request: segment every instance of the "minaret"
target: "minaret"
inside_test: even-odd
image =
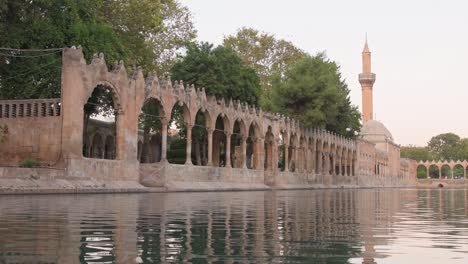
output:
[[[373,96],[372,92],[374,81],[375,83],[376,75],[371,72],[371,53],[369,50],[367,42],[367,36],[363,52],[362,53],[362,62],[363,66],[362,73],[359,74],[359,81],[361,85],[362,89],[362,106],[363,124],[369,120],[373,119]]]

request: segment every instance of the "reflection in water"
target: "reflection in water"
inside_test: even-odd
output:
[[[128,194],[108,195],[0,196],[0,264],[7,263],[176,263],[183,262],[204,263],[416,263],[463,263],[468,253],[468,190],[364,189],[359,190],[323,190],[264,192],[176,193],[164,194]]]

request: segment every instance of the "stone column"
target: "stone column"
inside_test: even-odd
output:
[[[333,160],[331,165],[332,167],[331,171],[332,171],[331,175],[335,176],[336,174],[336,156],[337,155],[333,154]]]
[[[291,166],[290,167],[294,165],[294,172],[298,171],[297,170],[297,160],[295,159],[296,155],[295,156],[296,151],[296,147],[294,146],[292,146],[291,149],[291,163],[287,165]],[[291,169],[291,167],[289,171],[293,171]]]
[[[440,180],[442,176],[441,173],[441,168],[438,167],[439,174],[439,178]]]
[[[341,176],[342,174],[342,158],[341,156],[337,156],[338,162],[338,176]]]
[[[257,158],[256,159],[256,164],[255,169],[264,169],[264,161],[265,157],[264,152],[264,139],[262,138],[257,138],[255,143],[256,145],[256,150],[255,150]]]
[[[243,135],[242,135],[241,139],[242,153],[242,163],[241,168],[245,169],[247,168],[246,163],[246,155],[247,145],[247,141],[246,143],[247,137]]]
[[[325,160],[325,164],[323,165],[325,165],[323,169],[324,169],[324,175],[329,175],[329,170],[330,162],[329,153],[325,152],[324,155]]]
[[[207,130],[208,144],[208,159],[207,166],[212,166],[213,164],[212,160],[213,146],[213,134],[214,130],[212,128],[208,128]]]
[[[167,127],[168,123],[166,119],[161,119],[162,126],[161,137],[161,162],[165,162],[167,159]]]
[[[317,166],[316,163],[316,151],[314,145],[311,149],[311,173],[315,174],[316,166]]]
[[[317,160],[317,174],[321,174],[323,173],[322,168],[323,170],[322,165],[322,160],[323,156],[321,151],[319,150],[316,154],[318,159]]]
[[[284,144],[285,148],[285,153],[284,157],[285,157],[284,167],[284,171],[289,171],[289,161],[288,163],[289,156],[288,158],[289,154],[289,144],[285,143],[287,144]]]
[[[225,152],[226,150],[225,157],[226,161],[225,163],[225,167],[231,167],[231,157],[230,159],[231,151],[231,134],[227,132],[226,133],[226,143]]]
[[[185,165],[192,165],[191,156],[191,151],[192,133],[192,125],[188,123],[186,123],[187,134],[186,141],[186,160]]]

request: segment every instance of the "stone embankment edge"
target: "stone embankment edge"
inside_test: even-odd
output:
[[[161,187],[157,188],[153,187],[135,188],[110,188],[88,189],[84,188],[70,189],[18,189],[11,188],[7,189],[0,189],[0,195],[19,195],[56,194],[127,194],[150,193],[175,193],[184,192],[188,193],[193,192],[223,192],[246,191],[271,191],[294,190],[314,190],[337,189],[370,189],[393,188],[397,188],[401,189],[405,188],[434,189],[432,188],[426,188],[414,186],[378,186],[374,187],[364,186],[292,186],[278,186],[280,187],[248,188],[202,188],[197,189],[179,188],[170,188],[172,189]],[[453,188],[445,188],[449,190]]]

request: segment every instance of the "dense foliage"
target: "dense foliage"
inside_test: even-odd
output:
[[[164,74],[172,64],[176,55],[186,44],[194,39],[195,33],[189,11],[174,0],[133,0],[129,1],[119,0],[49,0],[37,1],[15,0],[5,0],[0,3],[0,36],[9,36],[0,38],[0,47],[20,49],[46,49],[61,48],[74,45],[81,45],[87,60],[96,52],[104,52],[107,62],[111,64],[118,60],[125,60],[129,67],[137,65],[143,66],[146,72],[156,70]],[[58,51],[45,52],[1,50],[0,55],[0,99],[37,98],[58,97],[60,93],[60,73],[61,57]]]
[[[248,66],[231,50],[222,46],[214,48],[212,44],[202,43],[197,45],[189,45],[186,56],[176,63],[172,69],[172,78],[178,80],[182,80],[186,83],[194,84],[197,87],[204,87],[207,94],[227,99],[240,100],[257,106],[261,90],[258,76],[252,68]]]
[[[468,160],[468,138],[461,138],[457,135],[453,133],[445,133],[432,137],[431,139],[425,147],[405,146],[401,148],[401,157],[408,158],[419,161],[434,160],[455,160],[453,161],[462,160]]]
[[[208,43],[193,44],[196,34],[189,10],[176,0],[44,0],[38,1],[15,0],[5,0],[0,2],[0,41],[0,47],[9,48],[0,50],[0,99],[19,99],[60,97],[61,48],[74,45],[81,45],[86,59],[90,59],[94,53],[103,52],[109,65],[123,59],[127,67],[143,66],[145,72],[156,71],[160,75],[171,73],[173,79],[179,79],[199,87],[205,87],[207,94],[230,99],[239,100],[262,107],[266,110],[284,113],[301,121],[305,126],[324,128],[348,136],[354,136],[359,129],[359,112],[349,101],[349,91],[340,74],[336,63],[328,60],[323,53],[311,57],[290,42],[276,38],[272,35],[249,28],[242,28],[236,34],[225,38],[222,46],[214,47]],[[90,116],[107,107],[106,102],[111,102],[109,93],[95,94],[85,109],[85,123]],[[140,118],[140,127],[149,130],[157,130],[158,125]],[[147,116],[157,116],[157,110],[144,108]],[[48,49],[49,51],[31,51],[31,49]],[[91,103],[104,103],[98,108]]]
[[[328,60],[322,52],[314,56],[306,56],[297,63],[286,71],[284,78],[277,78],[273,84],[273,102],[274,110],[295,118],[300,121],[307,127],[312,127],[323,128],[346,136],[353,137],[356,132],[360,130],[360,114],[356,106],[351,105],[349,97],[349,90],[339,71],[339,67],[335,62]]]

